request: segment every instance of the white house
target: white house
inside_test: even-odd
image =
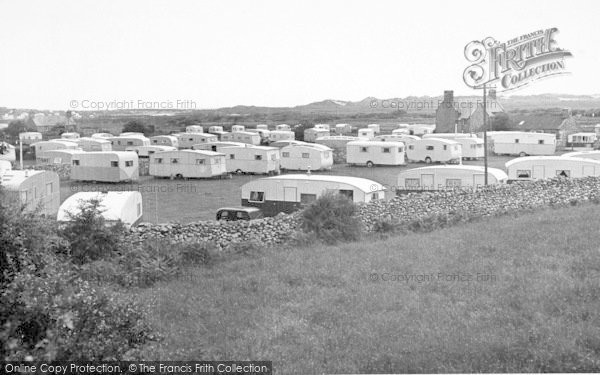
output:
[[[401,142],[391,142],[377,141],[359,140],[346,143],[346,162],[351,165],[364,165],[368,167],[372,167],[376,165],[402,165],[406,164],[405,157],[405,145]]]
[[[256,179],[241,186],[241,200],[242,206],[257,207],[267,216],[273,216],[281,212],[290,213],[299,209],[313,202],[322,195],[328,192],[336,192],[345,196],[355,203],[366,202],[379,199],[384,199],[385,187],[374,181],[362,178],[345,176],[337,176],[318,174],[289,174],[278,176]]]
[[[326,146],[318,144],[306,144],[304,145],[292,145],[286,146],[280,149],[281,156],[280,161],[281,169],[290,170],[301,170],[305,171],[324,170],[330,170],[333,165],[333,160],[332,149]]]
[[[130,181],[137,181],[139,178],[139,161],[138,156],[135,152],[127,151],[107,151],[102,152],[86,152],[72,155],[71,179],[77,181],[115,182]]]
[[[120,221],[128,228],[137,224],[142,219],[143,213],[143,205],[141,193],[136,191],[108,191],[106,192],[79,192],[74,194],[69,197],[61,204],[57,214],[57,221],[62,222],[67,222],[71,220],[72,216],[80,214],[82,206],[93,200],[97,200],[99,203],[100,214],[108,224],[113,224]]]
[[[159,152],[150,155],[150,160],[149,175],[157,177],[182,178],[208,178],[219,177],[227,174],[225,158],[225,154],[211,151],[195,150],[172,150]]]

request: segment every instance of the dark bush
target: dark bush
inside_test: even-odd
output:
[[[303,211],[303,230],[308,233],[314,233],[315,236],[326,243],[331,244],[341,241],[350,241],[357,240],[360,236],[362,229],[360,221],[355,215],[357,211],[356,205],[349,199],[343,195],[332,192],[325,194],[320,197]]]
[[[122,244],[122,240],[125,229],[121,222],[109,226],[101,214],[100,201],[94,199],[80,203],[80,212],[75,214],[71,213],[68,214],[70,220],[61,226],[60,233],[70,244],[70,250],[69,254],[75,264],[81,264],[92,261],[101,259],[105,259],[118,253],[119,249]]]

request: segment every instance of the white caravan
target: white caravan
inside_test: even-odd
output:
[[[219,177],[227,174],[225,158],[225,154],[216,152],[203,150],[172,150],[154,153],[150,157],[149,175],[157,177],[182,178],[208,178]]]
[[[116,137],[107,138],[112,142],[112,151],[125,151],[127,147],[136,146],[150,146],[150,140],[146,137],[140,133],[123,133]]]
[[[78,215],[81,211],[82,205],[93,200],[97,200],[101,211],[100,215],[103,217],[107,224],[113,224],[120,221],[128,228],[137,224],[141,219],[143,215],[143,209],[142,196],[140,192],[132,191],[120,192],[122,191],[110,191],[106,192],[82,192],[76,193],[67,198],[60,206],[57,216],[57,221],[62,222],[67,222],[71,220],[72,215]]]
[[[185,128],[186,133],[203,133],[203,127],[199,125],[190,125]]]
[[[329,133],[330,129],[330,125],[328,124],[316,124],[312,127],[315,129],[327,130]]]
[[[402,142],[407,146],[413,144],[417,141],[421,139],[420,137],[412,135],[394,133],[396,134],[389,134],[376,136],[374,139],[376,141],[382,141],[389,142],[387,141],[398,142]]]
[[[252,132],[242,131],[237,131],[224,136],[220,141],[227,142],[238,142],[246,144],[256,145],[260,145],[262,140],[260,134]]]
[[[399,173],[397,183],[397,193],[403,193],[423,191],[442,190],[475,190],[485,186],[485,169],[483,166],[461,165],[442,165],[438,166],[430,166],[410,169]],[[502,170],[495,168],[488,168],[488,185],[501,184],[505,184],[508,178],[507,174]]]
[[[245,126],[243,125],[232,125],[231,128],[231,132],[241,132],[245,131]]]
[[[274,131],[270,131],[268,136],[269,142],[274,142],[286,140],[294,140],[295,138],[295,134],[293,131],[285,130],[276,130]]]
[[[19,141],[24,145],[30,145],[36,142],[42,141],[43,138],[41,133],[39,132],[21,132],[23,133],[19,133]]]
[[[367,128],[363,128],[358,130],[358,137],[363,139],[372,140],[375,138],[375,133],[373,129]]]
[[[0,160],[0,175],[1,175],[6,172],[12,170],[12,164],[10,161],[6,160]]]
[[[424,139],[433,138],[439,138],[453,140],[461,144],[462,154],[462,159],[476,159],[483,158],[485,153],[484,146],[484,140],[479,138],[475,134],[467,133],[435,133],[431,134],[424,134],[422,138]]]
[[[6,191],[8,196],[25,206],[26,210],[30,211],[34,210],[39,206],[43,215],[55,215],[60,204],[60,192],[59,177],[57,173],[51,171],[33,170],[8,170],[0,174],[0,184]]]
[[[410,135],[410,132],[408,128],[401,128],[397,129],[393,129],[392,131],[392,134],[405,135]]]
[[[53,140],[37,142],[32,145],[35,150],[36,158],[40,157],[44,157],[44,153],[47,151],[56,150],[68,149],[75,150],[81,150],[78,144],[74,142],[58,139]]]
[[[357,137],[351,136],[335,135],[337,136],[326,136],[317,138],[315,142],[316,144],[320,144],[329,147],[333,149],[346,150],[346,145],[348,142],[361,140]]]
[[[350,134],[352,133],[352,126],[349,124],[336,124],[335,127],[335,133],[339,135]]]
[[[139,180],[139,161],[138,156],[135,152],[127,151],[111,151],[107,152],[85,152],[72,155],[71,179],[77,181],[115,182],[134,181]]]
[[[407,158],[410,161],[430,163],[435,162],[448,163],[455,162],[459,163],[462,158],[461,146],[458,142],[450,140],[437,138],[428,138],[415,141],[413,144],[408,145],[406,150]]]
[[[246,145],[242,146],[223,147],[218,149],[218,151],[226,154],[226,166],[228,172],[258,174],[266,174],[279,173],[280,169],[280,158],[279,149],[274,147]]]
[[[263,130],[269,130],[268,125],[266,124],[258,124],[257,126],[256,124],[256,129]]]
[[[278,176],[256,179],[241,186],[241,205],[260,208],[265,216],[274,216],[281,212],[290,213],[299,209],[313,202],[322,195],[329,192],[336,192],[345,196],[355,203],[368,202],[373,200],[384,199],[385,193],[385,187],[374,181],[362,178],[345,176],[335,176],[319,174],[290,174]]]
[[[291,131],[291,129],[290,125],[286,124],[279,124],[278,126],[277,124],[275,130],[280,131]]]
[[[44,152],[40,154],[36,154],[36,162],[39,164],[58,164],[71,165],[73,156],[84,152],[86,152],[78,149],[77,150],[71,149],[60,149],[58,150],[49,150]]]
[[[575,133],[567,135],[567,147],[573,147],[592,148],[597,140],[597,134],[592,132],[583,132],[581,133]]]
[[[304,141],[309,142],[315,142],[317,138],[330,135],[330,133],[328,129],[318,128],[310,128],[304,130]]]
[[[140,146],[128,147],[126,151],[132,151],[136,153],[140,159],[147,159],[153,154],[157,152],[166,151],[173,151],[178,149],[172,146],[165,146],[151,145],[149,146]]]
[[[553,134],[528,132],[508,131],[492,131],[487,133],[489,143],[494,153],[500,155],[516,155],[520,156],[535,155],[553,155],[556,151],[556,136]]]
[[[379,134],[380,132],[380,125],[378,124],[370,124],[366,127],[373,130],[375,134]]]
[[[307,144],[303,145],[290,145],[280,149],[281,155],[280,161],[281,169],[290,170],[301,170],[305,171],[324,170],[330,170],[333,165],[333,160],[332,149],[326,146],[318,144]]]
[[[522,157],[508,161],[505,165],[508,172],[509,181],[524,181],[544,179],[559,177],[578,178],[592,176],[600,176],[600,161],[575,157],[551,156],[532,156],[528,157]]]
[[[80,134],[75,132],[66,132],[61,134],[61,139],[72,140],[76,140],[80,138]]]
[[[193,146],[192,147],[193,150],[203,150],[219,152],[220,149],[226,147],[243,147],[247,144],[239,142],[229,142],[217,141],[219,142],[214,142],[201,144],[197,144]]]
[[[270,143],[269,146],[272,147],[282,148],[289,145],[297,145],[310,144],[312,143],[302,141],[294,140],[281,140],[283,141],[278,141]]]
[[[114,135],[110,133],[95,133],[91,135],[91,138],[97,139],[98,138],[105,139],[114,137]]]
[[[178,139],[179,148],[184,149],[191,149],[193,145],[207,143],[211,143],[219,141],[217,135],[204,133],[180,133],[176,135]]]
[[[371,141],[360,140],[346,143],[346,163],[352,165],[364,165],[368,167],[372,167],[376,165],[402,165],[406,164],[405,157],[405,145],[401,142],[393,142]]]
[[[178,137],[174,135],[158,135],[150,138],[151,145],[162,146],[169,146],[178,148],[179,144]]]
[[[77,140],[77,143],[82,150],[87,152],[92,151],[112,151],[112,145],[110,141],[106,139],[86,137],[82,137]]]

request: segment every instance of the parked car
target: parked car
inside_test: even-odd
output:
[[[218,209],[216,216],[216,220],[232,221],[245,220],[251,220],[261,218],[263,217],[262,211],[255,207],[227,207]]]

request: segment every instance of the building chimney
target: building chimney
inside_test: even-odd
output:
[[[454,101],[453,94],[453,90],[445,90],[444,93],[444,100],[442,100],[446,103],[453,103]]]
[[[490,99],[492,99],[496,100],[496,89],[490,89],[488,94]]]

